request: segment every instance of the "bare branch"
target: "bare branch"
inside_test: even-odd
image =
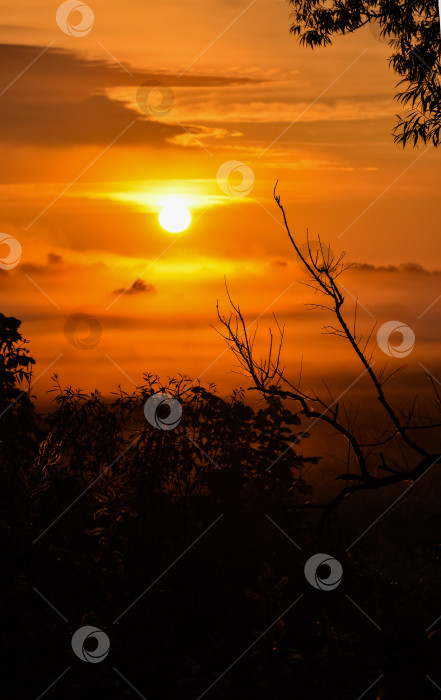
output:
[[[299,404],[299,414],[306,420],[306,430],[317,422],[329,425],[348,442],[347,469],[337,480],[346,480],[346,486],[331,503],[322,505],[310,503],[293,506],[319,508],[328,511],[347,497],[363,489],[373,490],[399,482],[416,479],[428,468],[441,459],[441,455],[433,454],[423,445],[417,432],[415,438],[410,431],[440,427],[435,423],[415,425],[413,418],[416,408],[416,399],[412,404],[406,416],[394,409],[384,392],[383,387],[399,370],[394,370],[389,376],[385,376],[386,366],[377,372],[373,368],[372,359],[374,348],[369,349],[375,324],[362,346],[362,338],[356,334],[358,304],[356,300],[352,331],[343,313],[345,298],[337,282],[338,277],[349,267],[344,264],[344,253],[335,259],[331,249],[318,238],[318,246],[313,246],[307,233],[307,249],[304,253],[292,233],[275,183],[274,197],[281,213],[288,237],[297,257],[306,270],[309,280],[308,286],[325,298],[327,303],[308,304],[308,308],[319,308],[333,314],[336,322],[324,326],[321,332],[346,339],[370,380],[378,401],[391,424],[374,442],[360,441],[357,435],[357,415],[338,400],[334,400],[326,385],[331,401],[327,403],[314,392],[307,393],[301,389],[303,358],[299,378],[296,384],[286,376],[281,357],[285,328],[281,327],[274,315],[278,337],[277,341],[270,328],[267,354],[264,359],[257,359],[253,351],[258,328],[251,332],[238,305],[233,302],[227,286],[227,294],[231,310],[228,317],[221,313],[217,304],[218,317],[223,329],[220,333],[226,341],[242,368],[252,380],[254,389],[266,397],[277,397],[283,400],[293,400]],[[401,466],[383,452],[382,448],[394,442],[401,452]],[[441,396],[434,384],[432,376],[428,375],[440,406]],[[359,471],[350,471],[349,466],[353,455]],[[414,455],[413,466],[408,469],[410,454]],[[377,476],[382,472],[387,472],[387,476]]]

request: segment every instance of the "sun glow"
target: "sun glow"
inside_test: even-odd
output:
[[[173,198],[166,198],[164,202],[159,214],[159,221],[162,228],[171,233],[179,233],[187,229],[191,221],[191,216],[190,212],[181,199]]]

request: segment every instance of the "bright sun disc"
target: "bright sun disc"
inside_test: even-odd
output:
[[[188,209],[181,201],[169,199],[171,200],[166,201],[159,214],[159,221],[163,229],[172,233],[179,233],[185,230],[189,225],[191,221],[191,215]]]

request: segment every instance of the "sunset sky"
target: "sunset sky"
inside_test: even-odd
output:
[[[0,1],[4,25],[0,50],[0,134],[3,166],[0,173],[0,232],[19,240],[23,251],[18,265],[0,273],[3,314],[18,316],[37,362],[35,392],[40,398],[50,386],[50,373],[58,372],[62,384],[107,390],[140,382],[142,372],[157,372],[162,378],[181,372],[229,388],[241,380],[230,372],[235,361],[211,325],[216,325],[216,300],[228,312],[224,280],[250,322],[258,318],[263,338],[275,312],[286,327],[285,363],[295,375],[302,359],[307,378],[338,374],[350,383],[357,375],[340,340],[320,335],[325,313],[304,308],[311,297],[286,236],[272,194],[276,179],[293,231],[303,244],[308,226],[311,238],[328,241],[336,254],[346,250],[348,261],[360,264],[342,279],[350,305],[358,295],[362,327],[397,319],[415,331],[416,349],[407,359],[416,377],[424,378],[422,365],[441,377],[436,348],[441,336],[441,241],[438,224],[440,168],[438,152],[432,147],[405,150],[394,144],[391,132],[400,108],[392,98],[397,79],[387,64],[389,49],[369,27],[335,41],[334,46],[312,52],[290,35],[290,7],[282,0],[196,0],[164,3],[91,1],[93,28],[83,36],[69,36],[56,23],[57,2],[25,0],[12,4]],[[192,224],[181,234],[167,233],[158,222],[159,210],[169,198],[180,198],[192,215]],[[245,164],[255,176],[247,196],[233,195],[240,180],[231,179],[232,195],[222,190],[216,177],[220,167],[231,160]],[[67,337],[79,313],[91,316],[103,331],[93,349],[76,348]],[[162,84],[161,93],[148,93],[152,80]],[[82,17],[74,11],[68,19],[76,26]],[[0,258],[8,253],[7,243],[0,244]],[[151,99],[150,110],[143,109],[143,99]]]

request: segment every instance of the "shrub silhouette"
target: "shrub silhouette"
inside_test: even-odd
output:
[[[119,389],[109,401],[96,391],[89,393],[63,386],[54,375],[54,408],[46,415],[35,410],[28,389],[23,395],[20,382],[31,381],[30,374],[13,373],[15,352],[28,361],[16,318],[3,320],[4,417],[8,417],[8,433],[2,433],[0,475],[3,626],[8,633],[4,656],[4,683],[18,698],[34,698],[47,692],[62,698],[133,698],[135,688],[146,697],[191,700],[204,696],[219,700],[278,699],[337,697],[344,700],[356,697],[386,668],[391,678],[382,682],[382,698],[417,696],[425,672],[434,676],[439,654],[439,638],[421,632],[421,620],[427,600],[426,587],[418,584],[417,603],[408,607],[404,593],[412,595],[413,579],[397,588],[371,561],[349,559],[330,525],[318,528],[311,512],[288,512],[283,502],[302,502],[311,492],[303,477],[308,460],[291,446],[301,434],[300,416],[286,408],[280,396],[267,396],[256,409],[245,403],[242,389],[223,399],[212,385],[205,387],[182,375],[163,386],[156,375],[144,374],[143,384],[130,394]],[[372,608],[373,590],[384,637],[355,614],[342,593],[328,596],[305,585],[303,566],[308,555],[318,551],[331,551],[345,564],[344,584],[355,598]],[[109,635],[110,658],[92,666],[75,658],[70,645],[73,633],[82,625],[94,625]],[[144,418],[144,404],[153,394],[164,391],[178,399],[183,409],[180,425],[169,432],[152,427]],[[7,670],[21,665],[7,684]],[[28,373],[31,363],[19,365]],[[293,545],[301,540],[302,553]]]
[[[26,673],[17,679],[18,693],[26,694],[50,683],[55,666],[69,653],[69,639],[80,624],[93,624],[108,630],[117,616],[221,515],[226,520],[221,539],[213,532],[218,547],[213,556],[210,545],[201,539],[195,556],[202,557],[193,572],[194,556],[192,548],[182,565],[167,575],[167,585],[179,595],[182,587],[199,592],[189,607],[186,626],[193,624],[189,654],[169,677],[177,686],[174,697],[186,697],[180,682],[199,685],[193,658],[204,653],[197,636],[218,585],[217,576],[225,585],[231,575],[223,569],[230,556],[236,582],[228,581],[232,597],[216,614],[218,623],[231,628],[242,615],[243,595],[235,587],[245,586],[251,572],[255,575],[261,544],[259,534],[265,514],[287,496],[301,498],[308,488],[301,475],[308,460],[291,447],[300,423],[298,416],[285,408],[281,399],[270,397],[256,409],[245,404],[243,390],[236,390],[228,398],[220,398],[214,385],[205,387],[182,375],[162,386],[157,375],[145,374],[142,383],[131,395],[120,389],[108,400],[97,391],[86,393],[71,387],[63,388],[54,374],[54,409],[45,415],[35,410],[28,392],[21,390],[20,380],[30,382],[29,366],[33,363],[18,332],[20,321],[3,317],[4,341],[2,347],[4,408],[10,417],[8,438],[0,444],[2,467],[1,499],[5,517],[2,522],[5,569],[12,575],[6,586],[16,612],[6,619],[13,629],[29,624],[29,596],[34,588],[49,595],[71,623],[64,634],[65,648],[63,652],[55,640],[59,620],[47,618],[47,609],[37,597],[31,604],[34,618],[25,635],[21,631],[15,652],[26,659]],[[166,392],[182,403],[182,420],[174,430],[165,431],[152,427],[144,417],[144,403],[157,392]],[[155,646],[170,647],[170,637],[181,636],[182,611],[162,630],[159,621]],[[131,622],[130,633],[135,653],[144,653],[144,632]],[[161,600],[147,601],[150,616],[169,608],[170,592]],[[107,692],[122,698],[113,678]],[[242,556],[244,546],[254,563],[249,568]],[[249,549],[250,529],[254,525],[256,538]],[[16,443],[28,432],[26,447]],[[208,655],[213,661],[218,639]],[[195,571],[206,579],[193,581]],[[210,582],[211,589],[205,589],[204,580]],[[277,464],[268,469],[278,456]]]

